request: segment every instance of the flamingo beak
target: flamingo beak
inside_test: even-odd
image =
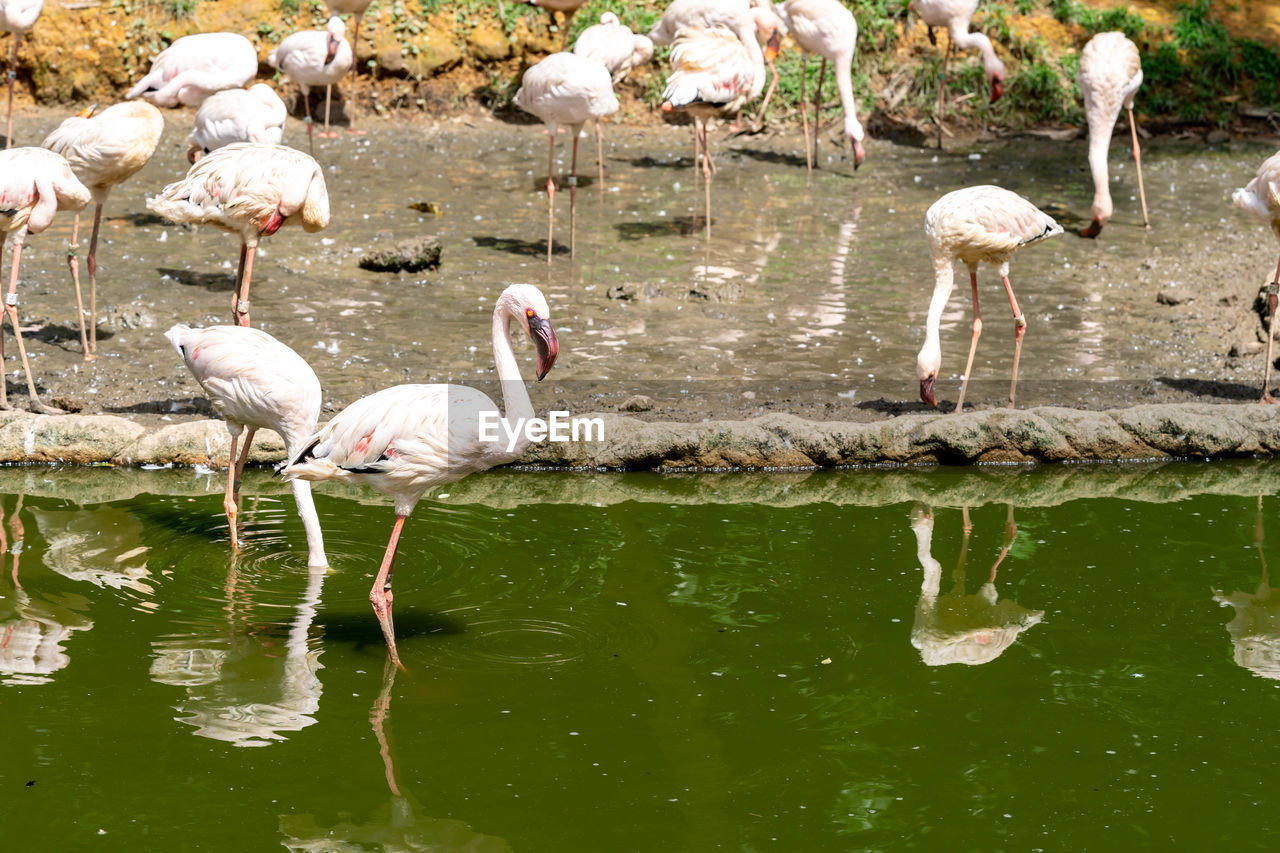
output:
[[[286,218],[277,207],[264,222],[261,228],[261,235],[268,236],[274,234],[283,225]]]
[[[558,339],[549,321],[540,318],[535,315],[528,318],[529,333],[535,345],[537,352],[537,365],[536,374],[537,378],[540,382],[553,366],[559,351]]]
[[[775,28],[772,34],[767,41],[764,52],[764,58],[767,63],[772,63],[780,51],[780,44],[781,40],[779,30]]]
[[[859,168],[865,158],[865,150],[863,145],[857,140],[850,137],[852,147],[854,154],[854,167],[855,171]]]
[[[990,103],[995,103],[1004,93],[1004,85],[1002,80],[998,78],[993,78],[992,83],[992,92],[989,104]]]
[[[89,106],[77,113],[77,116],[83,118],[91,118],[96,111],[98,105],[96,102],[89,105]]]
[[[1089,226],[1079,232],[1079,235],[1084,238],[1095,239],[1101,232],[1103,224],[1098,218],[1093,218]]]
[[[923,402],[933,407],[937,407],[937,402],[934,391],[935,375],[930,375],[920,381],[920,397]]]
[[[330,33],[327,44],[327,50],[324,65],[330,64],[334,59],[339,49],[339,41],[336,36]]]

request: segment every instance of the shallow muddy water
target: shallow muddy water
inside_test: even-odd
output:
[[[329,229],[311,236],[292,226],[263,241],[252,289],[254,322],[293,346],[314,364],[334,409],[371,390],[407,380],[482,382],[492,374],[488,313],[504,282],[529,280],[546,290],[562,343],[560,363],[534,402],[583,410],[612,409],[638,390],[653,398],[652,417],[742,416],[780,409],[823,418],[866,419],[917,406],[914,366],[933,280],[921,223],[927,206],[950,189],[991,181],[1086,220],[1091,196],[1083,139],[1061,143],[1026,138],[960,145],[941,153],[873,140],[864,167],[854,175],[842,149],[824,143],[822,169],[806,177],[798,132],[735,138],[717,134],[711,239],[702,231],[703,191],[695,182],[687,127],[607,127],[605,185],[595,182],[593,140],[582,139],[576,250],[544,263],[546,137],[541,128],[478,119],[421,127],[399,122],[372,123],[369,135],[319,142],[333,213]],[[1252,297],[1275,263],[1274,237],[1228,203],[1230,190],[1247,182],[1270,149],[1265,143],[1198,144],[1156,139],[1145,146],[1144,165],[1153,230],[1142,230],[1132,161],[1118,140],[1110,157],[1117,215],[1096,242],[1067,235],[1026,249],[1014,260],[1011,279],[1030,324],[1022,362],[1020,403],[1117,406],[1132,402],[1251,398],[1261,377],[1261,355],[1227,359],[1231,344],[1257,339]],[[195,233],[156,220],[143,200],[183,173],[188,114],[176,112],[152,164],[110,197],[99,255],[103,313],[100,361],[82,364],[63,254],[72,221],[64,214],[47,233],[29,239],[23,259],[21,311],[33,331],[32,362],[45,392],[91,410],[176,414],[208,410],[161,334],[171,323],[228,323],[236,240],[211,228]],[[998,278],[982,273],[986,328],[975,366],[974,404],[1002,404],[1011,357],[1012,327]],[[427,232],[444,242],[443,269],[433,273],[390,275],[359,270],[356,260],[373,247]],[[954,399],[969,337],[969,295],[959,286],[944,317],[942,399]],[[20,115],[18,141],[38,141],[62,116],[41,109]],[[557,245],[569,238],[568,191],[557,193]],[[1155,301],[1162,289],[1191,300],[1172,307]],[[302,126],[291,121],[286,141],[306,147]],[[439,204],[440,216],[409,209],[415,201]],[[567,142],[561,138],[557,174],[568,172]],[[13,358],[6,365],[15,392],[22,387]]]
[[[256,475],[246,484],[246,551],[229,561],[218,479],[184,472],[1,470],[0,727],[7,732],[0,816],[13,849],[573,850],[1128,849],[1272,849],[1279,828],[1270,800],[1279,755],[1268,724],[1280,708],[1277,613],[1266,567],[1276,562],[1274,493],[1280,467],[1267,463],[1090,469],[875,471],[725,477],[492,473],[456,485],[447,497],[423,503],[407,527],[396,574],[396,625],[408,671],[384,680],[384,647],[365,595],[391,521],[390,507],[324,491],[316,498],[334,571],[308,572],[300,525],[278,482]]]

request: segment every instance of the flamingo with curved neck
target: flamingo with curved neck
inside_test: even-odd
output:
[[[1114,211],[1109,186],[1107,156],[1113,130],[1122,107],[1127,111],[1132,136],[1133,150],[1145,226],[1150,229],[1142,177],[1140,149],[1133,114],[1134,97],[1143,80],[1139,51],[1134,43],[1118,31],[1095,35],[1082,50],[1078,75],[1089,131],[1088,159],[1095,190],[1091,211],[1091,224],[1079,234],[1087,238],[1096,238]]]

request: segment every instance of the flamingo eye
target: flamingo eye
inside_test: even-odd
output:
[[[536,316],[534,311],[531,309],[526,309],[526,316],[528,319],[532,319]]]

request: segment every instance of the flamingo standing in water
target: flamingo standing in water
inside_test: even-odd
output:
[[[44,148],[22,147],[0,152],[0,232],[13,241],[13,254],[8,289],[4,300],[5,310],[17,343],[26,378],[33,411],[50,414],[62,413],[59,409],[45,405],[38,398],[19,324],[17,286],[22,246],[28,233],[38,234],[47,228],[59,210],[81,211],[92,198],[91,193],[76,176],[65,158]],[[9,409],[5,378],[0,370],[0,409]],[[0,364],[3,363],[3,334],[0,328]]]
[[[982,325],[977,292],[977,267],[982,261],[998,268],[1013,313],[1015,329],[1015,344],[1008,406],[1014,407],[1018,365],[1026,323],[1008,279],[1009,261],[1018,248],[1064,232],[1055,220],[1015,193],[998,187],[985,185],[966,188],[946,194],[927,210],[925,227],[935,270],[936,282],[926,321],[926,340],[917,358],[921,400],[932,406],[937,406],[934,385],[941,362],[939,326],[941,316],[954,285],[954,261],[962,260],[969,269],[974,313],[971,343],[956,410],[961,412]]]
[[[241,236],[241,251],[232,306],[236,325],[250,326],[249,297],[253,260],[259,240],[290,222],[299,222],[309,234],[325,228],[329,221],[329,203],[323,175],[318,163],[308,155],[284,146],[250,143],[238,143],[217,149],[192,166],[183,180],[167,185],[160,195],[147,199],[147,208],[178,224],[208,224]]]
[[[325,86],[325,125],[321,137],[330,137],[330,114],[332,87],[344,77],[352,66],[354,59],[351,46],[345,39],[345,25],[340,17],[334,16],[329,19],[325,30],[307,30],[290,35],[269,54],[268,63],[281,71],[299,87],[305,108],[309,142],[312,134],[312,122],[309,95],[312,86]]]
[[[549,165],[547,187],[549,212],[547,262],[551,262],[553,248],[554,204],[554,156],[557,128],[562,124],[568,127],[572,136],[572,155],[570,180],[571,230],[570,253],[572,258],[575,253],[576,221],[576,164],[579,136],[586,121],[599,119],[617,112],[619,104],[613,89],[609,70],[600,62],[563,51],[549,56],[525,71],[520,88],[513,102],[522,109],[536,116],[546,124],[549,137]]]
[[[1090,226],[1080,232],[1083,237],[1096,238],[1112,214],[1113,208],[1108,179],[1107,154],[1113,129],[1122,107],[1127,111],[1132,136],[1133,154],[1137,170],[1144,225],[1150,229],[1143,185],[1139,143],[1133,115],[1133,99],[1144,78],[1137,46],[1120,32],[1096,34],[1085,46],[1080,57],[1078,78],[1089,128],[1089,162],[1095,189]]]
[[[647,36],[636,34],[621,23],[615,14],[607,12],[601,15],[600,22],[585,29],[576,40],[572,51],[575,55],[599,62],[610,72],[613,85],[616,86],[624,80],[633,68],[646,63],[652,58],[654,45]],[[600,188],[603,192],[603,164],[601,123],[597,119],[595,123]]]
[[[851,12],[838,0],[787,0],[778,6],[784,23],[803,52],[801,80],[800,106],[806,145],[806,162],[810,171],[817,161],[818,127],[820,120],[821,92],[827,61],[831,60],[845,120],[845,131],[853,151],[855,171],[866,157],[863,145],[864,131],[857,117],[857,106],[853,95],[851,71],[858,33],[857,24]],[[814,100],[815,126],[811,150],[804,91],[809,53],[817,53],[822,59]]]
[[[196,106],[216,91],[245,87],[256,75],[258,68],[257,51],[248,39],[236,33],[219,32],[195,34],[177,39],[153,60],[150,71],[126,93],[126,100],[141,97],[160,107]]]
[[[8,101],[6,131],[6,149],[12,146],[12,121],[14,88],[18,63],[18,52],[22,37],[31,30],[43,10],[43,0],[0,0],[0,31],[8,32],[13,35],[10,67],[8,73]]]
[[[315,431],[322,400],[321,385],[313,370],[294,350],[263,331],[239,326],[217,326],[198,330],[179,323],[164,333],[224,419],[231,439],[224,504],[233,551],[239,547],[237,525],[241,478],[256,431],[261,428],[273,430],[283,438],[288,456],[296,455]],[[292,484],[294,498],[307,535],[309,567],[327,566],[321,530],[308,482],[296,479]],[[237,456],[238,438],[247,427],[244,443]]]
[[[1004,89],[1005,67],[998,57],[990,40],[985,34],[969,30],[971,19],[977,8],[978,0],[913,0],[909,5],[927,25],[930,42],[936,44],[933,27],[943,27],[948,30],[950,41],[944,55],[939,84],[938,145],[942,142],[942,113],[945,103],[945,84],[948,60],[951,54],[957,50],[978,49],[981,55],[985,73],[991,82],[992,91],[990,99],[992,104],[1002,96]]]
[[[86,362],[96,356],[96,253],[103,206],[112,188],[125,181],[146,165],[156,148],[164,128],[163,117],[157,108],[146,102],[128,102],[114,105],[95,115],[93,107],[65,120],[43,142],[41,146],[65,157],[75,174],[90,191],[95,207],[87,263],[90,280],[90,320],[88,337],[86,333],[77,254],[80,213],[76,211],[68,257],[68,261],[75,290],[83,353]]]
[[[284,478],[317,481],[332,479],[369,486],[394,498],[396,521],[369,597],[387,643],[391,662],[401,669],[392,622],[392,567],[404,521],[427,490],[461,479],[471,473],[515,461],[531,442],[522,427],[535,413],[512,348],[509,325],[514,320],[532,340],[537,350],[536,375],[540,381],[555,363],[559,347],[543,294],[531,284],[512,284],[501,293],[494,307],[491,335],[497,375],[502,388],[505,412],[499,425],[496,403],[474,388],[456,385],[399,385],[357,400],[331,420],[280,468]],[[500,440],[486,440],[485,422],[494,429]],[[507,435],[517,436],[509,446]]]
[[[215,150],[240,141],[278,145],[282,144],[288,111],[283,101],[268,84],[259,83],[247,89],[230,89],[217,92],[201,103],[195,114],[192,132],[188,139],[187,158],[191,164]]]
[[[1280,239],[1280,151],[1262,162],[1253,180],[1245,187],[1235,190],[1232,195],[1233,205],[1248,211],[1269,224],[1274,234]],[[1267,287],[1268,327],[1268,338],[1261,403],[1276,403],[1269,390],[1269,379],[1272,366],[1272,356],[1275,334],[1275,318],[1280,289],[1280,262],[1274,278]]]
[[[357,73],[358,47],[358,39],[361,22],[372,0],[325,0],[325,4],[331,15],[351,14],[354,18],[353,34],[351,41],[351,46],[353,61],[351,67],[352,78],[348,103],[344,105],[348,120],[348,133],[363,133],[355,129],[355,108],[356,98],[355,85]]]

